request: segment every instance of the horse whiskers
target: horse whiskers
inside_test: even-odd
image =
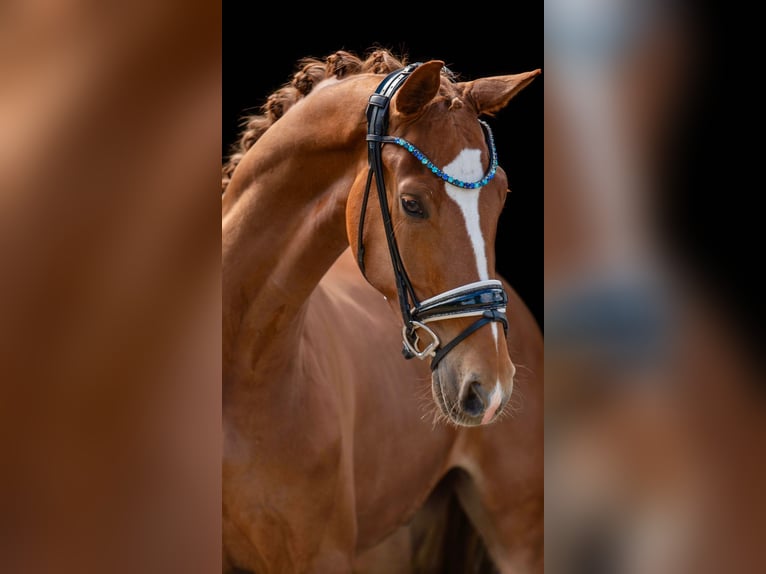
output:
[[[448,404],[440,384],[435,392],[430,385],[423,384],[415,397],[422,414],[420,418],[425,421],[431,416],[432,430],[441,424],[457,428],[463,426],[458,422],[461,418],[459,401],[450,404],[446,413],[440,406],[447,407]],[[499,422],[506,419],[513,418],[523,410],[523,393],[518,390],[514,390],[509,400],[493,419],[493,423]],[[425,383],[425,379],[421,379],[417,382]],[[434,396],[434,392],[439,393],[440,397]]]
[[[429,416],[432,417],[432,430],[436,427],[439,422],[450,422],[437,405],[430,383],[421,387],[420,394],[416,395],[416,399],[419,403],[419,407],[422,412],[421,420],[426,420]]]
[[[428,398],[422,401],[421,402],[420,407],[423,413],[420,419],[424,421],[430,416],[431,418],[432,430],[436,429],[436,428],[440,422],[447,422],[447,418],[436,405],[434,399],[429,394]]]
[[[494,422],[499,422],[510,418],[514,418],[517,414],[521,412],[521,409],[513,405],[510,400],[503,408],[500,412],[496,414]]]
[[[434,400],[429,390],[427,396],[424,392],[422,396],[416,397],[419,409],[422,413],[421,419],[424,420],[430,415],[439,410],[436,405]]]
[[[441,413],[446,420],[449,425],[456,428],[461,426],[457,421],[461,419],[459,412],[460,406],[459,401],[456,401],[449,407],[447,415]],[[439,385],[439,391],[442,397],[442,404],[447,405],[446,397],[444,395],[443,389]]]
[[[529,367],[526,365],[518,363],[513,363],[516,368],[516,370],[522,369],[526,371],[528,374],[533,375],[534,373],[533,369]]]
[[[522,390],[514,389],[508,401],[501,411],[497,414],[496,419],[498,421],[507,418],[512,418],[523,411],[523,395]]]
[[[432,424],[434,429],[440,424],[450,426],[457,427],[456,423],[442,413],[441,412],[437,412],[434,417]]]
[[[421,420],[426,420],[430,415],[433,430],[440,424],[456,427],[460,426],[456,422],[437,405],[442,404],[447,404],[440,385],[437,384],[437,391],[432,390],[432,384],[427,385],[423,385],[420,395],[416,397],[422,412]],[[453,414],[456,407],[454,404],[450,409],[450,414]],[[440,393],[441,399],[432,395],[435,392]]]
[[[457,428],[459,425],[456,424],[453,419],[448,416],[440,409],[434,406],[432,410],[433,412],[432,429],[436,429],[437,425],[442,424],[453,427]]]

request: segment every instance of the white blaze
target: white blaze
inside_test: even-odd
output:
[[[485,243],[481,230],[479,214],[479,195],[482,188],[472,189],[464,189],[445,182],[447,194],[460,208],[464,218],[469,237],[472,243],[475,256],[479,280],[489,280]],[[443,168],[444,172],[453,177],[466,181],[478,181],[484,176],[481,161],[481,152],[477,149],[465,149],[460,152],[455,160]]]
[[[479,280],[489,280],[489,273],[486,252],[486,244],[481,230],[479,210],[479,195],[482,188],[470,189],[461,188],[445,182],[447,194],[459,207],[464,218],[467,231],[473,247]],[[477,149],[463,149],[458,155],[455,160],[443,168],[444,172],[453,177],[465,181],[478,181],[484,176],[484,171],[481,161],[481,151]],[[498,341],[497,326],[494,321],[491,325],[493,335],[497,346]]]

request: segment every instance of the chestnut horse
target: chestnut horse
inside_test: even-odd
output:
[[[494,568],[504,573],[542,572],[543,518],[542,335],[535,320],[510,285],[496,275],[494,245],[497,222],[507,194],[507,179],[497,160],[491,128],[479,118],[500,112],[540,71],[459,81],[438,61],[409,64],[380,49],[363,60],[343,51],[321,60],[305,59],[291,83],[270,97],[262,114],[251,118],[239,149],[224,167],[222,206],[223,292],[223,570],[268,573],[414,572],[437,528],[448,530],[449,500],[456,500],[485,547]],[[443,553],[426,557],[443,572],[454,566]],[[442,532],[442,547],[456,544]]]

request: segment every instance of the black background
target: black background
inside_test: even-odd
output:
[[[381,7],[380,14],[369,8],[355,12],[332,13],[328,6],[314,14],[286,4],[283,9],[293,13],[268,18],[257,5],[223,7],[223,150],[225,156],[237,136],[243,114],[256,112],[270,94],[290,79],[300,59],[306,57],[323,58],[340,49],[364,56],[373,46],[387,48],[411,61],[443,60],[463,81],[485,76],[519,73],[543,67],[543,23],[542,4],[516,4],[503,6],[503,15],[484,14],[475,16],[458,12],[431,14],[424,6],[406,5],[405,12],[398,12],[395,5]],[[494,132],[500,165],[507,173],[511,191],[499,224],[496,248],[498,270],[520,294],[542,326],[543,300],[543,74],[537,78],[493,118],[486,118]]]

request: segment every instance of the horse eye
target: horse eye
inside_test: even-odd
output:
[[[426,216],[425,211],[419,200],[410,196],[403,196],[401,199],[401,203],[404,210],[407,214],[414,217],[425,218]]]

